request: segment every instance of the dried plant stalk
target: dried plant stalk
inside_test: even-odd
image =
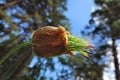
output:
[[[58,28],[56,27],[49,26],[41,28],[34,32],[32,38],[32,43],[31,41],[23,43],[10,50],[7,54],[0,59],[0,64],[2,63],[11,55],[16,51],[23,47],[28,46],[32,44],[33,48],[34,51],[37,56],[44,57],[50,57],[59,55],[63,54],[67,54],[74,55],[74,51],[77,51],[81,53],[81,55],[89,57],[88,56],[88,52],[87,54],[86,50],[93,48],[88,42],[88,41],[85,40],[74,36],[72,35],[67,31],[66,31],[64,27],[58,27]]]

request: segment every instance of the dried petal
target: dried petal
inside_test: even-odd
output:
[[[32,42],[34,46],[33,47],[35,54],[42,57],[49,57],[59,55],[65,53],[67,50],[66,45],[68,44],[68,40],[67,37],[68,33],[69,32],[65,31],[64,27],[57,27],[59,28],[55,27],[47,26],[48,27],[44,27],[39,29],[35,32],[34,33],[32,37]]]

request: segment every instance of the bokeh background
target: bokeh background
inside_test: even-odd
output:
[[[95,49],[91,51],[92,55],[92,57],[88,58],[81,56],[80,53],[77,54],[73,56],[65,55],[57,56],[50,58],[45,58],[39,57],[35,55],[33,49],[32,51],[32,46],[28,46],[21,48],[20,49],[16,51],[1,64],[0,65],[0,80],[120,80],[120,24],[120,1],[118,0],[0,0],[0,60],[12,49],[21,44],[25,42],[27,42],[31,40],[31,36],[34,31],[41,27],[47,26],[49,26],[47,25],[59,27],[57,26],[63,26],[75,36],[79,36],[88,40],[89,40],[90,43],[94,45]]]

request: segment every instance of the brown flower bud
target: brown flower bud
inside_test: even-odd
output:
[[[33,33],[32,39],[33,49],[36,55],[42,57],[50,57],[66,53],[68,52],[67,49],[68,51],[67,47],[68,41],[67,35],[70,33],[66,31],[64,27],[60,27],[56,28],[58,27],[46,26],[48,27],[44,27],[39,29]]]

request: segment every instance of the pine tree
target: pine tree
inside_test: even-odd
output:
[[[111,48],[114,59],[115,70],[116,80],[120,80],[120,72],[118,59],[117,57],[118,53],[116,47],[117,47],[116,40],[120,39],[120,30],[119,32],[120,28],[120,13],[119,15],[120,11],[119,9],[120,7],[120,1],[118,0],[94,0],[95,4],[96,4],[98,9],[97,8],[94,12],[93,11],[91,15],[92,17],[90,21],[90,25],[86,27],[87,28],[85,29],[90,31],[87,33],[84,32],[85,34],[90,35],[95,37],[95,43],[97,43],[98,48],[98,52],[96,53],[101,53],[101,54],[105,53],[109,50],[110,50]],[[112,45],[108,45],[107,42],[110,38],[112,42]]]

